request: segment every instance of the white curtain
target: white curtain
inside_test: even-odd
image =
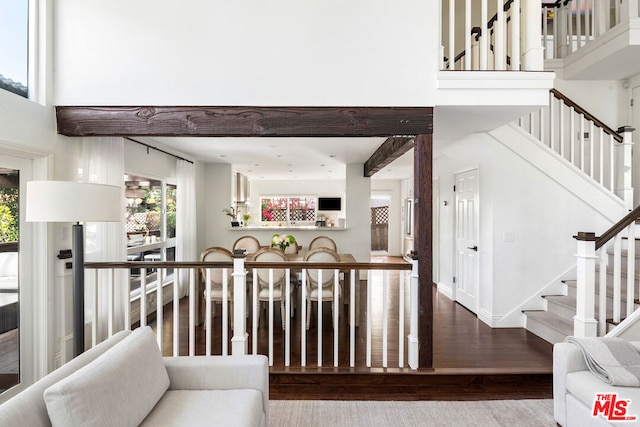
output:
[[[122,221],[115,223],[85,223],[85,260],[93,262],[126,261],[125,227],[124,180],[124,139],[120,137],[89,137],[82,140],[82,165],[79,174],[79,181],[120,186],[122,190],[121,207]],[[98,290],[98,318],[97,343],[103,340],[108,336],[109,302],[109,289],[107,285],[111,279],[111,270],[101,270],[100,283]],[[114,309],[113,313],[114,323],[114,332],[124,329],[124,312],[126,308],[126,301],[129,296],[129,289],[126,272],[122,270],[115,270]],[[94,309],[95,274],[85,274],[85,305],[86,315],[91,316]]]
[[[176,212],[176,261],[197,261],[196,205],[195,184],[195,169],[194,164],[184,160],[177,159],[177,189]],[[181,296],[187,294],[188,290],[188,271],[182,268],[178,277],[178,284]]]

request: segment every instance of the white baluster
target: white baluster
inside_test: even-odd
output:
[[[383,324],[382,328],[383,336],[383,347],[382,351],[383,361],[383,367],[386,368],[388,367],[387,361],[388,363],[388,286],[389,274],[388,270],[384,270],[383,273],[382,299],[383,307],[382,306],[383,313]]]
[[[317,317],[318,323],[317,350],[318,348],[317,354],[318,352],[317,359],[318,359],[317,366],[320,367],[322,366],[322,360],[323,346],[322,335],[323,331],[322,318],[322,299],[323,270],[318,268],[318,289],[317,293],[318,307],[318,313]]]
[[[520,0],[514,0],[511,6],[511,26],[512,24],[511,32],[511,69],[514,71],[520,71],[520,57],[521,53],[520,51],[521,29],[520,21],[521,17],[520,11],[521,9]]]
[[[574,143],[576,137],[575,132],[575,124],[574,119],[575,113],[573,107],[569,107],[569,113],[570,117],[569,128],[570,128],[569,132],[570,154],[570,160],[573,165],[576,165],[575,154],[575,141]]]
[[[341,304],[339,300],[339,276],[340,272],[336,269],[334,272],[334,291],[333,304],[334,308],[333,312],[334,322],[334,329],[333,333],[334,337],[334,367],[338,367],[339,357],[338,353],[339,349],[339,315]]]
[[[585,145],[584,130],[585,132],[584,125],[584,120],[582,115],[578,114],[579,126],[579,131],[580,153],[580,168],[583,172],[587,172],[585,170]]]
[[[164,328],[163,319],[163,293],[161,275],[161,269],[157,267],[156,272],[156,328],[157,340],[159,348],[163,351],[163,326]]]
[[[583,41],[582,32],[582,23],[581,21],[583,1],[581,0],[576,0],[576,35],[577,39],[576,41],[577,45],[577,49],[581,48],[583,44],[582,39]]]
[[[258,326],[260,314],[260,308],[258,298],[259,286],[257,270],[255,267],[253,270],[252,296],[253,294],[252,307],[253,314],[252,319],[252,354],[256,355],[258,347]]]
[[[222,281],[222,292],[223,296],[222,301],[222,355],[227,357],[228,353],[228,339],[229,341],[228,332],[228,323],[229,315],[228,311],[229,297],[228,271],[227,267],[222,269],[223,274]]]
[[[356,316],[355,308],[356,304],[356,288],[355,284],[356,276],[356,270],[350,270],[350,301],[349,305],[350,317],[350,367],[355,367],[355,338]]]
[[[140,277],[141,281],[140,286],[140,326],[143,327],[147,325],[147,297],[146,293],[147,275],[147,269],[143,267],[144,268],[140,268],[140,272],[141,276]]]
[[[589,121],[589,135],[590,141],[589,139],[590,149],[590,174],[591,178],[596,179],[595,168],[595,148],[594,127],[594,123],[591,121]]]
[[[449,66],[449,70],[455,70],[455,55],[456,57],[455,48],[455,16],[456,18],[455,8],[456,0],[450,0],[449,3],[449,43],[448,49],[449,51],[448,56]]]
[[[471,0],[465,0],[465,29],[464,33],[465,41],[464,70],[467,71],[472,69],[471,64],[471,43],[472,45],[471,36],[472,38],[471,31],[472,30],[471,23],[472,18],[471,11]]]
[[[399,272],[399,287],[398,285],[399,293],[399,318],[398,335],[399,339],[398,344],[398,358],[399,368],[404,368],[404,333],[405,299],[405,270]]]
[[[504,5],[502,0],[496,0],[497,14],[497,19],[494,25],[494,29],[495,41],[494,45],[495,63],[495,70],[506,70],[505,49],[505,28]]]
[[[605,184],[605,172],[604,163],[605,151],[604,132],[602,128],[599,128],[599,139],[600,151],[600,155],[599,164],[600,162],[599,180],[600,184],[604,186]]]
[[[620,232],[614,239],[614,255],[613,278],[613,320],[615,323],[619,323],[621,318],[621,272],[622,268],[621,264],[622,252],[622,237]]]
[[[206,297],[205,306],[205,332],[206,330],[205,339],[205,353],[207,356],[211,355],[211,322],[212,309],[211,294],[211,268],[206,268],[206,283],[205,287],[206,291],[205,293]]]
[[[99,282],[99,270],[97,269],[95,270],[94,289],[93,297],[92,324],[92,347],[95,347],[97,345],[98,327],[98,306],[99,300],[98,302]]]
[[[489,35],[488,30],[488,3],[487,5],[488,0],[481,0],[481,21],[480,25],[481,29],[481,33],[479,42],[480,44],[480,70],[487,70],[488,68]]]
[[[196,320],[196,309],[197,299],[196,282],[196,278],[198,274],[198,270],[195,268],[189,270],[189,356],[195,356]]]
[[[175,357],[179,356],[179,314],[180,294],[179,296],[180,284],[178,283],[180,276],[180,272],[177,267],[174,271],[173,294],[173,356]]]
[[[366,337],[366,367],[371,367],[371,360],[372,330],[372,272],[370,269],[367,273],[367,306],[366,310],[367,314]]]
[[[609,156],[610,161],[609,164],[609,181],[610,181],[609,185],[609,189],[614,193],[616,189],[615,185],[616,163],[616,154],[615,150],[616,142],[613,135],[609,134],[608,136],[609,142],[609,147],[610,151]]]
[[[290,324],[291,310],[291,298],[290,269],[285,269],[285,301],[281,300],[281,304],[285,303],[285,315],[282,321],[285,328],[285,366],[290,366],[290,357],[291,353],[290,342],[291,336],[290,338],[291,330]]]
[[[635,306],[634,302],[635,298],[635,220],[627,228],[627,296],[626,294],[627,303],[625,317],[628,317],[635,310]]]
[[[302,269],[302,274],[301,272],[302,280],[301,289],[302,293],[301,298],[301,366],[304,367],[306,366],[306,346],[307,330],[306,331],[307,306],[306,301],[307,297],[306,292],[307,276],[306,269]]]
[[[607,323],[606,319],[607,307],[607,269],[609,262],[609,257],[607,248],[609,243],[605,243],[599,250],[599,302],[598,325],[598,336],[604,336],[607,332]]]
[[[269,285],[268,308],[268,319],[269,337],[268,348],[269,362],[269,366],[273,366],[273,338],[274,333],[273,329],[274,317],[274,282],[273,284],[274,276],[274,271],[270,267],[268,275]]]
[[[124,282],[126,285],[126,291],[122,293],[123,300],[123,306],[125,307],[124,316],[124,330],[131,330],[131,291],[130,287],[131,279],[130,269],[125,269]]]

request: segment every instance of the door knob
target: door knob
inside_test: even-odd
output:
[[[473,250],[477,252],[478,250],[478,246],[476,245],[472,247],[469,247],[467,248]]]

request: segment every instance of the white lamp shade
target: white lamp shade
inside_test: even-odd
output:
[[[83,183],[67,181],[28,181],[26,193],[26,222],[116,222],[121,221],[124,215],[122,188],[117,186],[89,183]]]

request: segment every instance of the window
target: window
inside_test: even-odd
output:
[[[276,223],[286,222],[290,223],[303,222],[315,222],[316,216],[317,197],[313,196],[280,196],[276,197],[261,197],[261,222]]]
[[[161,180],[129,175],[125,175],[126,219],[127,247],[127,261],[175,261],[176,230],[176,208],[177,186]],[[163,286],[173,282],[173,269],[163,270],[165,276],[159,278],[156,269],[147,269],[147,290],[155,289],[159,280]],[[140,289],[140,271],[134,269],[131,274],[131,289],[132,297],[139,295]]]
[[[28,0],[0,0],[0,88],[4,89],[24,97],[28,96],[27,86],[28,76],[28,12],[29,4]]]

